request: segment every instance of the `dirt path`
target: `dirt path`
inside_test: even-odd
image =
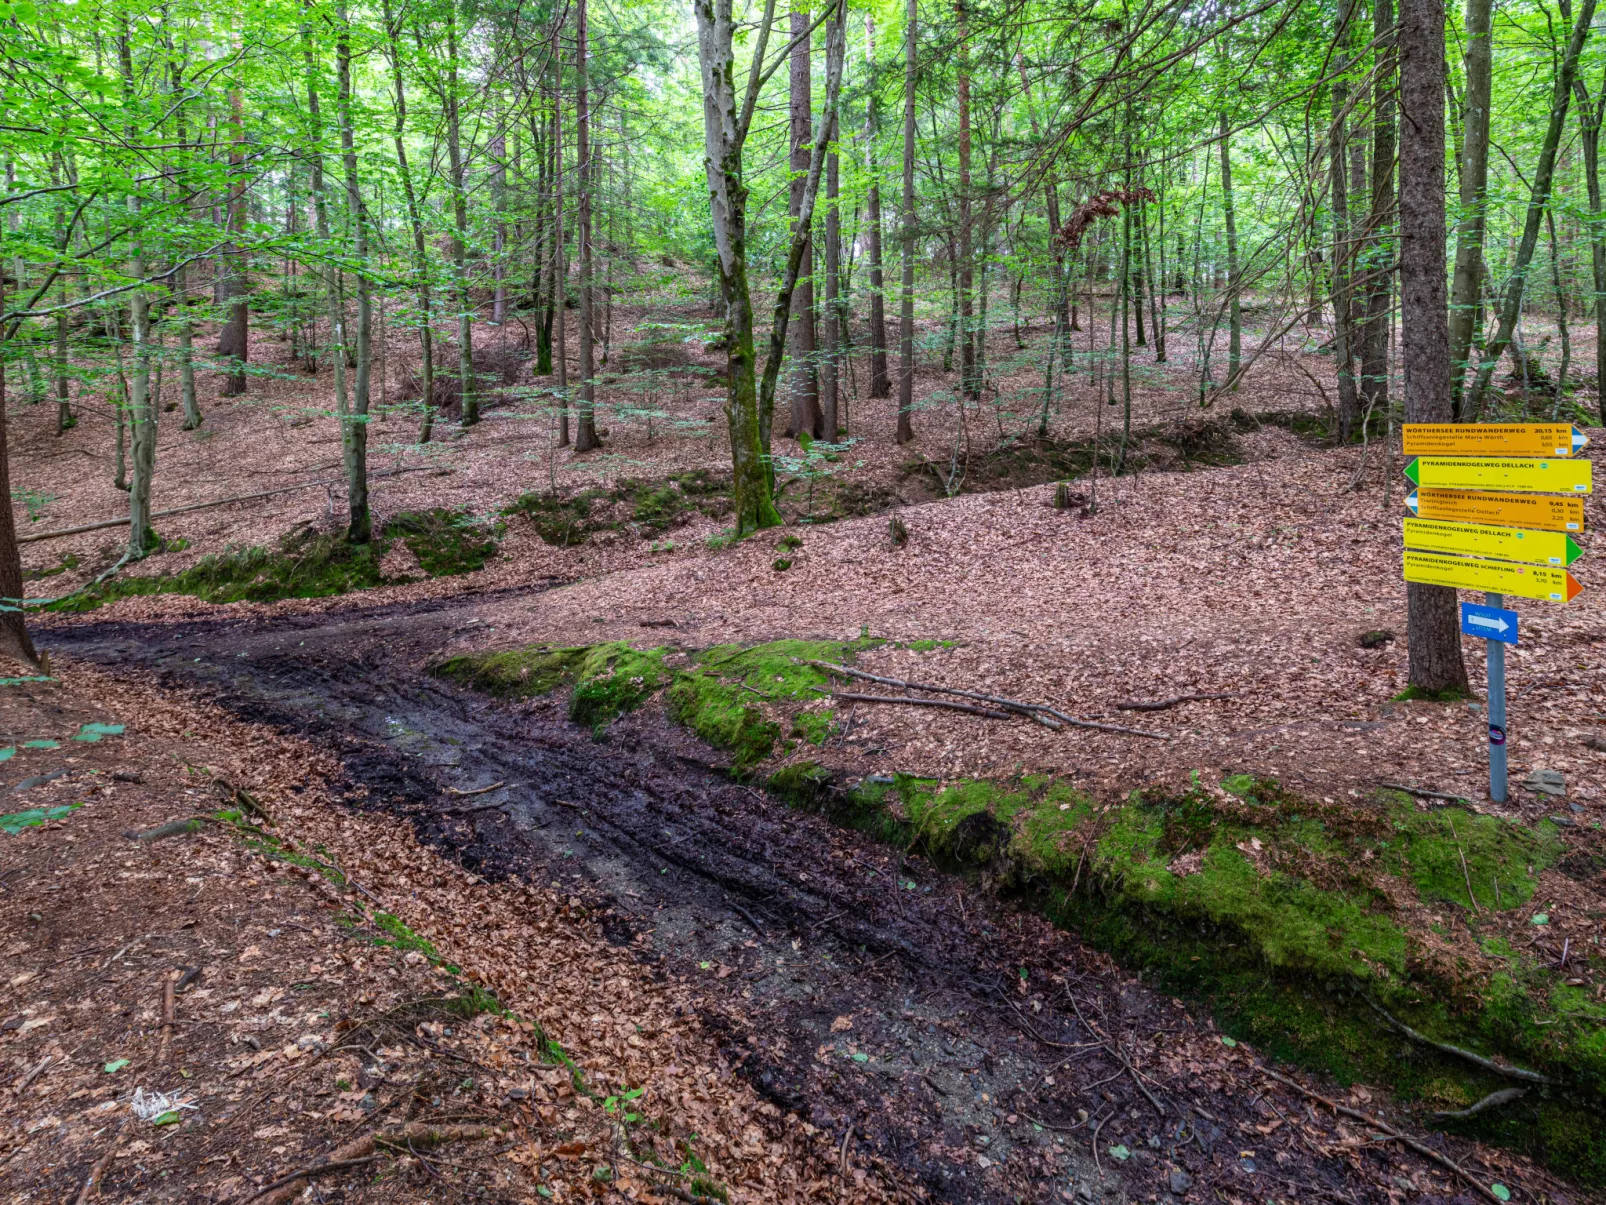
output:
[[[512,876],[603,908],[609,938],[697,986],[696,1007],[731,1061],[765,1098],[831,1134],[847,1157],[867,1148],[941,1200],[990,1201],[1123,1198],[1387,1200],[1409,1186],[1428,1196],[1462,1193],[1419,1160],[1373,1144],[1349,1149],[1307,1102],[1259,1077],[1252,1054],[1046,922],[998,904],[989,892],[729,781],[697,743],[646,711],[616,724],[600,742],[567,722],[559,705],[541,702],[520,710],[487,703],[426,677],[420,669],[453,636],[477,624],[480,599],[462,598],[409,607],[349,608],[325,614],[144,625],[92,622],[48,631],[45,646],[101,665],[153,672],[168,685],[202,689],[238,716],[294,731],[333,751],[342,763],[357,806],[406,818],[422,841],[488,878]]]

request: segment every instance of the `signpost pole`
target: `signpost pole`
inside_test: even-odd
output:
[[[1495,802],[1506,802],[1508,790],[1508,775],[1506,741],[1506,723],[1505,643],[1496,639],[1487,639],[1486,643],[1487,653],[1487,711],[1489,742],[1490,780],[1490,798]],[[1486,593],[1486,604],[1493,608],[1503,608],[1503,594]]]

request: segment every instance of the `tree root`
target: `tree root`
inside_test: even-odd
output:
[[[482,1125],[433,1126],[421,1123],[412,1123],[395,1130],[377,1132],[351,1141],[331,1153],[325,1160],[305,1166],[235,1201],[234,1205],[286,1205],[302,1191],[310,1179],[365,1165],[384,1157],[384,1153],[407,1153],[415,1148],[429,1149],[457,1141],[471,1141],[489,1137],[498,1132],[497,1127]]]
[[[1489,1109],[1513,1102],[1525,1096],[1528,1090],[1524,1088],[1507,1088],[1490,1093],[1467,1109],[1455,1111],[1441,1111],[1434,1114],[1436,1118],[1450,1120],[1464,1120],[1475,1116]]]
[[[1486,1071],[1511,1079],[1551,1086],[1559,1085],[1559,1081],[1536,1071],[1500,1064],[1468,1050],[1432,1039],[1399,1021],[1384,1009],[1370,996],[1366,996],[1368,1004],[1386,1021],[1405,1036],[1418,1043],[1464,1060]]]

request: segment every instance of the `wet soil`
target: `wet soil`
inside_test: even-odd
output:
[[[522,876],[606,910],[610,937],[623,944],[648,933],[642,956],[703,986],[700,1009],[733,1064],[767,1097],[858,1149],[870,1148],[937,1200],[958,1201],[1329,1199],[1384,1202],[1409,1181],[1430,1200],[1437,1186],[1385,1146],[1334,1151],[1304,1136],[1331,1127],[1298,1095],[1268,1088],[1246,1048],[1224,1045],[1209,1020],[1152,991],[1077,940],[970,883],[729,779],[713,752],[647,708],[596,738],[568,722],[560,700],[505,707],[433,679],[424,670],[452,638],[482,623],[474,611],[486,595],[418,604],[159,624],[82,621],[41,632],[43,647],[105,666],[153,673],[164,686],[201,690],[246,720],[271,723],[331,748],[344,763],[348,806],[403,816],[426,842],[484,876]]]

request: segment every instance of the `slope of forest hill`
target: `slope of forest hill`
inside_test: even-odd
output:
[[[377,344],[369,454],[377,527],[401,514],[443,510],[490,524],[524,494],[565,498],[627,489],[628,499],[605,499],[589,517],[621,528],[584,539],[572,506],[537,504],[545,540],[528,519],[508,521],[499,555],[514,558],[523,577],[571,577],[692,553],[727,526],[720,503],[729,474],[729,441],[723,406],[724,352],[707,347],[716,331],[706,308],[648,298],[641,304],[615,306],[610,358],[599,373],[598,425],[605,434],[602,450],[581,455],[555,445],[554,376],[537,377],[521,326],[476,325],[476,365],[489,385],[482,422],[462,428],[448,403],[428,444],[420,446],[416,340],[393,331]],[[1024,314],[1019,347],[1012,326],[996,327],[988,340],[990,385],[979,402],[955,406],[960,374],[942,370],[946,326],[935,320],[921,326],[914,443],[895,444],[896,400],[868,398],[869,362],[862,343],[845,370],[849,448],[809,463],[793,441],[777,438],[782,511],[792,518],[868,513],[957,491],[996,489],[1075,476],[1088,470],[1090,440],[1100,437],[1106,472],[1119,453],[1123,406],[1107,404],[1106,356],[1083,341],[1106,335],[1107,319],[1082,311],[1082,331],[1073,335],[1073,376],[1057,384],[1046,449],[1036,439],[1051,323],[1040,313]],[[153,486],[154,527],[166,543],[161,552],[122,571],[127,576],[172,576],[211,554],[256,546],[277,550],[284,538],[344,530],[344,488],[331,367],[309,377],[279,339],[254,331],[246,396],[219,399],[220,376],[198,373],[204,426],[185,432],[166,383]],[[1198,410],[1197,348],[1185,332],[1172,331],[1164,364],[1140,347],[1133,363],[1131,470],[1220,462],[1249,453],[1228,441],[1259,422],[1228,417],[1234,409],[1284,422],[1330,409],[1333,371],[1323,328],[1298,328],[1271,339],[1240,391]],[[58,435],[50,407],[25,407],[12,417],[13,485],[22,538],[126,515],[128,495],[117,488],[118,424],[102,390],[79,393],[77,427]],[[126,545],[126,529],[113,527],[21,545],[31,598],[59,598],[115,563]],[[656,514],[649,496],[685,474],[700,474],[712,495]],[[382,568],[385,578],[422,577],[416,558],[399,546]],[[163,511],[244,496],[243,502],[167,515]],[[1262,348],[1251,330],[1245,357]]]

